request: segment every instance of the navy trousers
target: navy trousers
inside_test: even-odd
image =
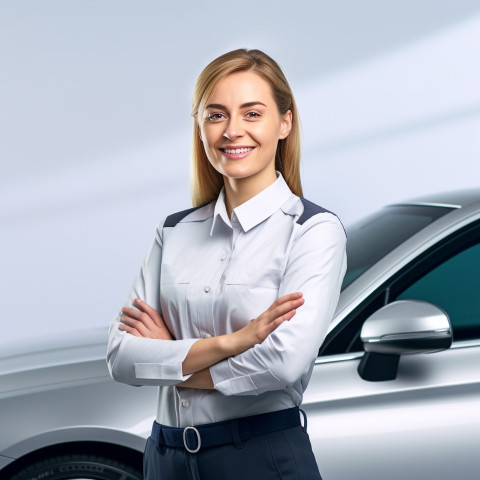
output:
[[[312,449],[309,436],[302,426],[292,428],[258,436],[240,442],[203,449],[194,454],[188,452],[185,448],[177,448],[158,446],[152,437],[148,438],[144,454],[143,464],[145,480],[322,480]]]

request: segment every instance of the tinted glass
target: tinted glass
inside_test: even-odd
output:
[[[346,227],[347,235],[347,270],[342,287],[344,289],[369,268],[403,242],[416,233],[427,226],[440,217],[453,209],[447,207],[403,205],[389,206],[358,221]]]
[[[417,299],[427,301],[438,306],[447,312],[451,321],[455,340],[471,338],[480,338],[480,244],[477,244],[452,257],[425,275],[400,294],[396,299]]]

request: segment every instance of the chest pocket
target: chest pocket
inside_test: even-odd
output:
[[[165,285],[170,284],[190,284],[190,272],[187,268],[176,265],[170,264],[162,264],[161,271],[161,284]]]
[[[239,267],[227,273],[225,281],[226,285],[235,285],[252,286],[278,289],[283,276],[283,270],[280,268],[265,268],[257,269],[250,267]]]

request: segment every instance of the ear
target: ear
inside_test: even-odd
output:
[[[279,139],[283,139],[287,137],[289,134],[291,130],[292,126],[292,114],[291,110],[288,110],[284,115],[281,121],[281,125]]]

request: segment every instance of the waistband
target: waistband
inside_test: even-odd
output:
[[[252,437],[300,426],[300,410],[297,406],[291,408],[272,412],[207,424],[182,428],[166,426],[154,421],[151,436],[158,446],[164,446],[178,448],[184,448],[191,453],[197,453],[200,449],[232,443],[237,444]],[[305,420],[305,415],[302,410]]]

